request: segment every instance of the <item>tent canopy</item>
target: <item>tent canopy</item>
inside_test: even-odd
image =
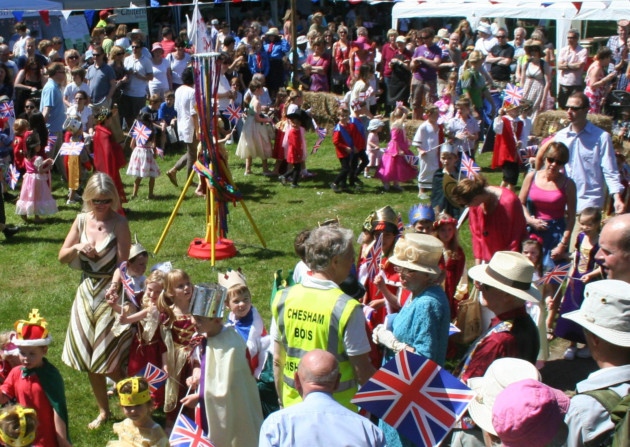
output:
[[[57,10],[61,10],[63,9],[61,1],[42,0],[0,0],[0,11],[6,10],[13,11],[24,11]]]

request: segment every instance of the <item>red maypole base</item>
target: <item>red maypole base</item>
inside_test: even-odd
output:
[[[211,260],[211,244],[202,238],[195,238],[189,245],[187,256],[198,259]],[[215,242],[215,260],[220,260],[233,257],[237,254],[237,251],[232,240],[220,238]]]

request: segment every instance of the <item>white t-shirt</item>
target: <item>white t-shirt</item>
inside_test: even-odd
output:
[[[219,83],[217,93],[222,94],[229,92],[230,88],[230,83],[225,75],[219,75]],[[218,110],[224,110],[227,108],[231,101],[229,97],[223,97],[218,99]]]
[[[149,89],[168,89],[169,87],[167,73],[170,63],[164,58],[159,65],[152,64],[153,79],[149,83]]]
[[[135,59],[133,55],[125,58],[124,61],[124,67],[127,72],[129,72],[129,81],[125,86],[124,95],[132,97],[144,97],[147,92],[148,81],[139,78],[132,73],[137,73],[143,76],[146,76],[153,73],[153,65],[150,59],[143,58],[139,59]]]
[[[74,104],[74,98],[77,92],[84,91],[89,97],[91,90],[88,84],[84,82],[79,86],[78,86],[73,82],[66,84],[63,95],[64,95],[64,100]]]
[[[175,98],[174,107],[177,113],[177,125],[179,140],[185,143],[192,143],[194,138],[194,122],[197,118],[197,112],[195,106],[195,89],[187,85],[183,85],[175,91]]]

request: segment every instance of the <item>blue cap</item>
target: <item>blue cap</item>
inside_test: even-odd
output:
[[[413,206],[412,206],[409,212],[409,219],[410,225],[414,225],[417,222],[423,220],[435,221],[435,213],[433,209],[430,205],[422,204],[418,204]]]

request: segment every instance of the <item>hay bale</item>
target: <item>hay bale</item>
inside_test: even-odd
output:
[[[569,124],[566,112],[561,110],[555,110],[551,111],[548,111],[538,114],[533,126],[532,135],[544,138],[553,133],[565,127]],[[612,119],[610,116],[598,114],[588,114],[587,118],[595,125],[610,133],[612,130]]]
[[[325,127],[330,130],[337,122],[337,113],[339,101],[343,100],[343,97],[332,93],[320,92],[303,92],[304,103],[303,108],[306,110],[311,109],[311,115],[320,127]]]

